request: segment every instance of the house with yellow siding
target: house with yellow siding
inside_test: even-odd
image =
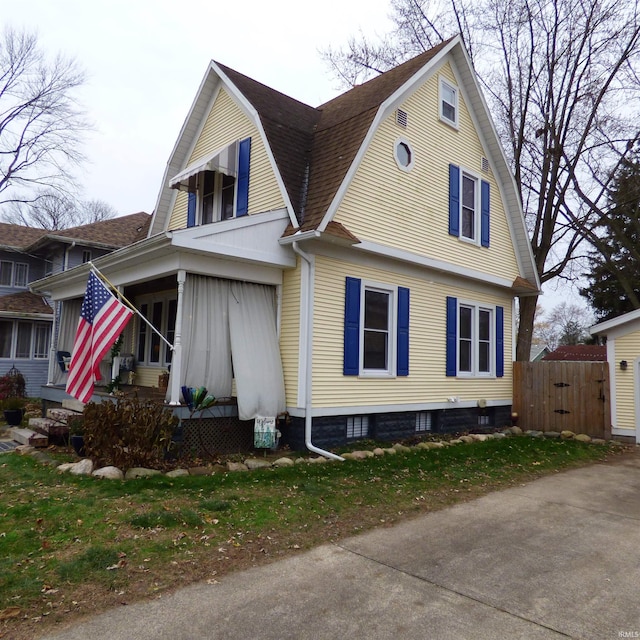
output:
[[[590,329],[591,334],[606,341],[607,361],[609,365],[610,387],[611,434],[640,443],[640,311],[636,310],[597,324]]]
[[[136,384],[153,386],[163,370],[170,371],[166,401],[178,411],[184,404],[182,386],[205,386],[242,420],[278,416],[284,439],[290,446],[332,456],[328,450],[356,438],[393,440],[421,434],[499,427],[509,422],[514,346],[514,300],[538,292],[540,288],[516,186],[462,41],[455,37],[320,106],[309,107],[215,61],[209,65],[168,161],[147,239],[95,261],[95,265],[162,332],[166,342],[136,319],[127,330],[124,340],[136,363]],[[63,303],[82,295],[89,266],[84,265],[62,279],[52,277],[35,284]]]

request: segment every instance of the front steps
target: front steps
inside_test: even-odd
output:
[[[67,408],[63,402],[63,407],[48,408],[46,417],[32,418],[29,419],[29,428],[16,429],[12,430],[12,438],[22,444],[28,444],[38,447],[44,447],[48,446],[50,440],[57,442],[62,441],[66,443],[69,441],[70,429],[69,423],[76,418],[81,418],[82,413],[76,410],[77,406]],[[77,403],[82,407],[82,403]]]

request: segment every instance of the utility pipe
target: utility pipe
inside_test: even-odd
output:
[[[307,264],[307,281],[303,285],[303,290],[307,289],[306,310],[304,321],[303,335],[305,335],[305,356],[306,364],[303,374],[304,401],[305,407],[305,445],[308,450],[330,459],[344,461],[342,457],[315,446],[312,442],[312,361],[313,352],[312,331],[313,326],[312,322],[314,306],[313,295],[313,285],[315,277],[315,263],[312,257],[298,247],[298,241],[293,241],[292,246],[294,252],[300,256]]]

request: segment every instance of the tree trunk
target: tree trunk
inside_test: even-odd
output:
[[[521,361],[529,361],[530,357],[533,333],[533,328],[538,298],[537,294],[536,296],[519,297],[519,321],[516,352],[516,360]]]

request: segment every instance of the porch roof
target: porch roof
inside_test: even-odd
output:
[[[276,285],[282,283],[282,269],[295,267],[295,256],[291,247],[281,246],[278,241],[289,221],[288,213],[283,210],[259,215],[259,221],[242,218],[196,227],[161,233],[98,258],[92,262],[116,286],[127,286],[161,278],[183,271],[201,275]],[[88,274],[92,265],[86,263],[64,272],[58,273],[30,283],[31,292],[49,296],[54,300],[62,300],[84,296]]]

